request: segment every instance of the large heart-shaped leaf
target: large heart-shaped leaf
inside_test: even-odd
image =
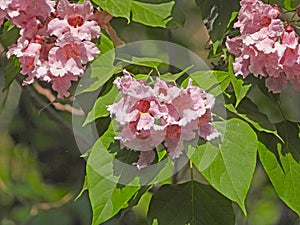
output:
[[[189,182],[177,185],[169,185],[171,184],[164,185],[157,191],[156,191],[151,200],[148,213],[148,224],[153,224],[157,218],[157,225],[164,225],[168,224],[177,225],[182,225],[186,224],[195,225],[203,224],[212,225],[235,225],[235,217],[231,202],[208,185],[202,184],[195,181],[191,181]]]
[[[197,168],[214,188],[230,199],[238,203],[246,215],[246,211],[244,202],[250,186],[255,168],[256,164],[256,154],[258,141],[255,133],[248,124],[241,120],[237,119],[231,119],[214,125],[222,133],[221,142],[218,147],[217,147],[210,143],[205,144],[197,147],[195,151],[191,151],[190,158]]]
[[[127,208],[127,203],[135,194],[139,190],[140,186],[123,186],[119,185],[112,179],[113,173],[113,154],[110,154],[107,150],[110,145],[114,142],[115,133],[111,124],[108,129],[97,141],[91,150],[87,164],[86,173],[86,177],[90,200],[93,212],[93,220],[92,224],[97,225],[109,219],[116,214],[123,208]]]

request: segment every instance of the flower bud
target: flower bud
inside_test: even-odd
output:
[[[288,25],[287,27],[286,25],[285,31],[290,33],[291,32],[295,29],[290,25]]]

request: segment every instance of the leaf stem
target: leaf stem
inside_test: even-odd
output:
[[[189,166],[191,174],[191,180],[194,181],[193,167],[193,164],[191,160],[189,160]]]

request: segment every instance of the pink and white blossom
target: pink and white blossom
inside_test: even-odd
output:
[[[70,34],[74,37],[76,37],[82,40],[91,40],[99,37],[100,33],[100,28],[96,21],[90,20],[93,16],[93,7],[90,2],[86,1],[82,4],[73,4],[66,0],[60,0],[57,6],[57,17],[49,22],[48,27],[49,34],[57,36],[59,40],[66,34]]]
[[[86,1],[82,4],[72,4],[65,0],[60,0],[56,7],[56,2],[52,0],[0,0],[1,5],[0,10],[0,23],[5,18],[9,19],[12,24],[20,28],[20,37],[17,43],[9,47],[7,57],[14,55],[18,57],[21,64],[21,74],[28,76],[23,83],[24,85],[33,83],[35,79],[52,83],[53,90],[57,91],[59,98],[67,97],[71,94],[67,91],[71,86],[71,81],[77,81],[84,73],[85,65],[93,60],[100,52],[96,45],[90,40],[100,36],[100,28],[95,21],[91,21],[93,14],[93,7],[91,3]],[[64,21],[68,24],[63,25]]]
[[[192,85],[192,80],[190,80],[187,88],[183,89],[171,84],[166,83],[158,78],[153,86],[149,86],[143,81],[135,80],[125,69],[123,72],[124,76],[117,78],[114,82],[121,94],[121,100],[107,107],[111,115],[120,125],[121,129],[116,139],[120,141],[121,146],[143,152],[148,152],[147,154],[141,153],[139,162],[136,164],[141,168],[151,163],[153,159],[148,158],[148,153],[152,156],[153,152],[150,154],[153,148],[163,143],[172,159],[177,158],[183,153],[184,147],[184,143],[193,140],[198,136],[206,140],[210,140],[219,136],[219,132],[213,127],[211,111],[214,104],[214,97],[198,87]]]
[[[299,68],[300,64],[299,37],[290,25],[285,26],[284,22],[279,19],[280,11],[277,6],[272,6],[268,4],[265,4],[259,0],[244,0],[240,1],[241,7],[238,17],[238,21],[234,25],[234,27],[239,28],[241,34],[239,37],[227,38],[226,44],[228,51],[236,56],[233,66],[236,75],[241,75],[245,78],[250,74],[260,78],[264,77],[266,86],[272,93],[278,93],[284,88],[288,81],[292,83],[296,90],[300,90],[298,81],[299,73],[295,68]]]

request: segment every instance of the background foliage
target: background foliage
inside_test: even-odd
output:
[[[299,224],[300,205],[299,130],[299,115],[293,113],[295,106],[276,99],[265,90],[259,82],[252,80],[243,81],[235,77],[231,67],[232,57],[219,60],[219,55],[228,53],[224,47],[224,35],[231,30],[236,14],[232,13],[239,10],[239,1],[233,0],[225,3],[220,0],[208,1],[204,0],[188,1],[106,1],[93,0],[94,4],[109,12],[114,18],[110,22],[120,37],[127,43],[132,41],[152,39],[170,41],[181,44],[202,56],[214,71],[212,76],[197,72],[190,74],[194,81],[207,91],[217,96],[224,95],[229,120],[216,122],[217,129],[225,132],[219,142],[202,144],[195,149],[189,149],[188,154],[194,166],[192,170],[188,168],[178,175],[182,184],[174,185],[171,180],[166,181],[158,188],[154,186],[121,186],[98,175],[97,170],[112,169],[111,152],[105,151],[112,148],[114,133],[110,128],[108,114],[102,103],[110,104],[117,91],[111,85],[112,79],[119,73],[114,64],[115,57],[114,52],[99,57],[91,64],[90,73],[93,83],[88,83],[82,89],[82,98],[107,83],[107,88],[101,95],[95,105],[96,112],[87,114],[86,124],[96,119],[101,137],[91,150],[88,165],[81,157],[71,131],[71,117],[69,113],[57,111],[30,86],[21,89],[14,79],[19,73],[19,65],[15,59],[6,60],[3,54],[1,62],[1,89],[7,90],[0,95],[0,208],[0,224],[91,224],[136,224],[242,224],[264,225],[271,224]],[[0,42],[4,49],[16,40],[17,32],[4,26],[1,31]],[[296,0],[277,0],[270,2],[288,10],[294,9],[300,2]],[[113,44],[106,34],[102,34],[99,48],[105,54],[113,48]],[[136,60],[130,62],[136,66],[130,68],[139,72],[140,66],[157,69],[160,63],[142,64]],[[284,99],[291,98],[298,102],[297,94],[284,92],[279,98]],[[205,22],[213,44],[208,46],[209,38],[201,20]],[[83,190],[88,189],[78,200],[74,201],[83,186]],[[169,74],[166,78],[173,81],[178,80]],[[112,152],[119,157],[125,157],[119,152]],[[91,109],[83,109],[88,113]],[[209,53],[211,58],[207,59]]]

